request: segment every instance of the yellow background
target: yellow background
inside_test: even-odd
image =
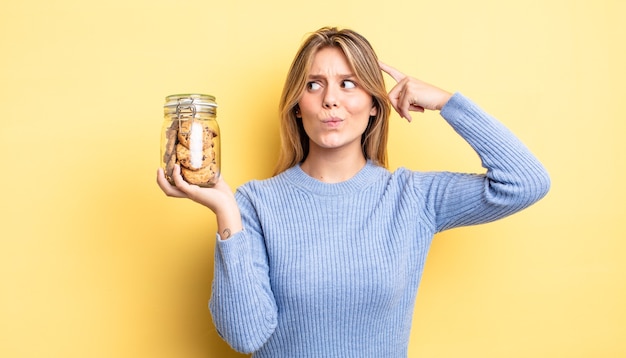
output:
[[[164,96],[181,92],[202,92],[217,96],[223,144],[223,175],[233,188],[251,179],[270,176],[278,149],[277,102],[288,65],[306,33],[325,25],[351,27],[368,37],[383,60],[412,75],[452,91],[461,91],[509,126],[539,157],[550,171],[554,186],[548,196],[530,209],[493,224],[453,230],[435,238],[417,300],[409,357],[626,357],[626,189],[625,21],[626,2],[618,0],[569,1],[563,0],[500,1],[494,0],[288,1],[112,0],[96,2],[73,0],[4,0],[0,6],[0,153],[2,168],[0,179],[0,357],[239,357],[215,333],[207,307],[213,268],[214,217],[208,210],[187,201],[165,198],[155,183]],[[426,114],[409,125],[394,115],[390,136],[390,165],[425,170],[481,171],[479,159],[436,114]]]

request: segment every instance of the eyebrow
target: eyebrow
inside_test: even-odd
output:
[[[316,80],[321,79],[326,79],[326,77],[325,75],[321,75],[309,74],[308,79],[312,79]],[[356,77],[353,73],[350,73],[346,74],[341,74],[337,75],[337,77],[342,78],[354,78]]]

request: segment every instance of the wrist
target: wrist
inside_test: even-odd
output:
[[[240,213],[237,207],[233,210],[230,210],[222,212],[216,212],[218,234],[222,240],[227,240],[235,234],[243,230],[242,222]]]
[[[445,91],[442,90],[441,93],[440,98],[436,107],[436,109],[440,111],[448,102],[452,96],[452,93]]]

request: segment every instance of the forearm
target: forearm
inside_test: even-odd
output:
[[[487,171],[488,177],[492,180],[504,183],[521,185],[533,183],[542,186],[549,186],[549,177],[544,167],[532,153],[510,130],[471,101],[457,92],[443,109],[441,113],[446,120],[468,143],[477,153]]]
[[[209,305],[215,326],[221,337],[229,343],[235,350],[245,353],[250,353],[260,348],[273,333],[277,324],[277,308],[269,283],[269,267],[263,239],[257,235],[255,229],[251,228],[233,234],[229,240],[220,240],[216,241],[214,278],[212,285],[212,293]]]
[[[481,175],[469,175],[457,173],[440,174],[436,182],[439,189],[434,191],[433,199],[438,219],[438,231],[453,227],[477,224],[492,221],[512,214],[532,204],[542,198],[549,191],[550,181],[548,173],[539,161],[523,143],[510,131],[494,118],[490,116],[468,99],[459,94],[455,94],[442,110],[441,114],[457,133],[463,137],[479,156],[487,172]]]
[[[218,212],[216,212],[217,228],[220,240],[227,240],[233,235],[243,230],[243,228],[240,211],[235,202],[227,206]]]

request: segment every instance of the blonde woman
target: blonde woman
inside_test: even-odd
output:
[[[237,351],[251,353],[256,357],[375,357],[406,358],[413,307],[427,253],[434,234],[455,227],[489,222],[512,214],[536,202],[546,194],[550,185],[549,176],[541,164],[511,132],[460,93],[453,94],[408,76],[380,62],[367,39],[349,29],[322,28],[309,36],[298,51],[288,74],[280,103],[281,152],[274,177],[244,184],[234,194],[222,179],[210,190],[185,183],[177,169],[174,176],[175,186],[169,185],[160,169],[156,177],[160,187],[168,196],[189,198],[211,209],[216,215],[218,228],[215,257],[215,270],[210,308],[217,331]],[[476,151],[486,169],[485,173],[420,172],[401,168],[391,172],[387,168],[386,146],[390,112],[392,108],[409,121],[413,111],[438,110],[441,116]],[[383,78],[383,70],[398,83],[387,93]]]

